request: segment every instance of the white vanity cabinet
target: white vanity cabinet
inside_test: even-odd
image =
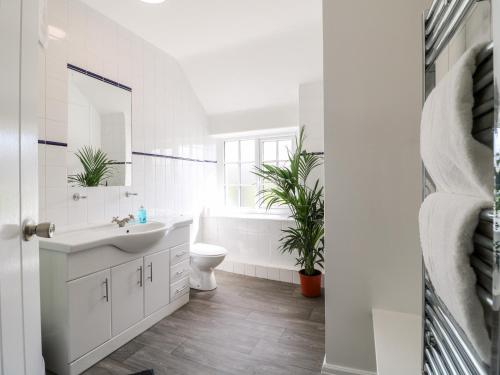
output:
[[[47,369],[59,375],[74,375],[79,374],[129,341],[189,301],[188,271],[189,253],[189,224],[185,224],[168,231],[164,238],[140,252],[130,253],[109,245],[78,251],[65,250],[60,246],[42,243],[40,251],[40,263],[43,354]],[[176,271],[176,278],[171,278],[172,268]]]

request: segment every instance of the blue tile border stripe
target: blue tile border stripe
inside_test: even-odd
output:
[[[176,156],[172,156],[159,154],[140,152],[132,151],[132,155],[144,156],[164,158],[178,160],[195,162],[210,163],[217,163],[217,161],[209,160],[196,159]],[[47,145],[63,147],[68,147],[68,144],[66,143],[51,141],[39,139],[37,144],[42,144]],[[133,164],[130,162],[116,162],[115,164]]]
[[[52,141],[38,139],[38,144],[52,145],[53,146],[67,147],[68,145],[67,143]]]
[[[67,66],[68,69],[84,74],[101,81],[128,91],[132,92],[132,88],[129,87],[112,80],[92,72],[68,63]]]
[[[163,158],[178,160],[187,161],[197,162],[208,163],[217,163],[217,161],[211,160],[196,159],[183,157],[166,155],[160,154],[149,153],[141,152],[137,152],[133,151],[132,153],[133,155],[144,156],[156,157]]]

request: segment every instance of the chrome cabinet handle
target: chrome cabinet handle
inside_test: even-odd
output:
[[[128,198],[132,196],[138,196],[138,193],[134,192],[128,192],[128,190],[125,194],[126,197]]]
[[[106,302],[109,302],[109,289],[108,278],[106,278],[104,282],[105,286],[105,294],[104,298],[106,299]]]
[[[153,279],[153,266],[152,261],[148,266],[149,269],[150,267],[150,276],[148,278],[152,283]]]
[[[22,228],[23,236],[24,241],[30,241],[35,235],[39,237],[46,238],[52,238],[55,232],[55,224],[47,222],[36,224],[32,219],[28,219],[24,221]]]
[[[143,266],[139,266],[138,268],[139,274],[140,272],[140,277],[138,283],[140,287],[143,287]]]
[[[175,255],[177,258],[184,256],[187,252],[185,251],[182,252]]]

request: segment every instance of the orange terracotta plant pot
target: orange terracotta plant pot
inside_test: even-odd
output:
[[[299,273],[301,285],[301,289],[302,295],[309,298],[313,298],[321,296],[321,285],[322,273],[319,271],[317,271],[317,274],[311,276],[305,275],[304,270],[300,270]]]

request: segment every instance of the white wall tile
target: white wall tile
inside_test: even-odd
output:
[[[106,219],[110,221],[114,217],[120,216],[120,187],[106,187],[105,190],[105,215]]]
[[[166,54],[77,0],[49,0],[49,21],[67,35],[63,39],[50,41],[47,50],[39,50],[40,64],[39,139],[68,143],[67,114],[67,63],[71,63],[132,87],[132,151],[155,153],[197,155],[208,154],[208,147],[213,147],[213,142],[208,139],[207,118],[205,113],[177,62]],[[65,161],[68,157],[57,147],[52,146],[45,151],[41,176],[40,209],[59,226],[83,222],[93,222],[109,221],[114,216],[124,216],[136,212],[140,205],[144,205],[150,216],[177,211],[194,215],[200,212],[207,198],[207,180],[215,180],[216,169],[212,168],[208,174],[204,166],[189,162],[134,155],[132,185],[126,188],[111,187],[87,189],[88,200],[76,202],[71,201],[72,189],[67,186]],[[124,193],[128,190],[139,193],[137,197],[125,198]],[[225,264],[233,270],[232,262]],[[55,193],[63,193],[58,199]],[[46,181],[45,188],[41,180]]]
[[[234,268],[233,272],[237,274],[245,275],[245,264],[237,262],[234,262],[233,264],[233,268]]]
[[[46,164],[47,166],[51,166],[66,167],[66,164],[67,148],[58,146],[47,145],[46,148]]]
[[[45,138],[41,138],[48,140],[58,142],[67,143],[67,134],[68,130],[65,122],[60,122],[48,119],[45,119]]]
[[[59,227],[64,226],[68,224],[67,199],[67,187],[60,188],[56,188],[46,187],[46,219],[56,224],[56,228]]]
[[[47,99],[53,99],[62,102],[67,103],[68,93],[67,80],[65,80],[49,76],[46,80],[46,89],[45,94]]]
[[[229,272],[234,272],[234,266],[233,262],[229,261],[227,259],[222,262],[223,266],[223,270]]]
[[[268,277],[267,267],[261,266],[256,266],[255,269],[255,276],[259,278],[262,278],[267,279]]]
[[[132,196],[130,197],[126,197],[125,194],[127,191],[130,192],[135,193],[135,191],[132,191],[130,187],[120,187],[119,190],[119,198],[120,196],[119,204],[120,208],[119,213],[120,211],[119,215],[121,218],[126,217],[130,214],[135,214],[134,210],[133,209],[133,200]]]
[[[280,268],[268,267],[267,272],[268,270],[268,279],[278,281],[280,281]]]
[[[62,166],[46,166],[46,186],[53,188],[66,188],[67,182],[67,176],[66,167]]]
[[[46,98],[46,117],[47,119],[61,122],[65,122],[67,118],[67,102],[59,100],[52,99]]]
[[[87,188],[88,216],[88,223],[100,223],[110,221],[110,217],[106,217],[105,200],[106,202],[106,187],[91,187],[93,188]]]
[[[279,271],[279,280],[283,282],[292,283],[293,279],[292,271],[291,270],[281,269]]]
[[[245,267],[245,275],[253,277],[257,276],[256,275],[256,266],[251,264],[246,264]]]
[[[70,187],[72,188],[68,188],[67,194],[68,208],[68,225],[82,225],[87,223],[88,213],[88,203],[87,199],[81,199],[77,201],[73,200],[73,196],[76,192],[82,196],[87,196],[87,188],[76,188]]]

